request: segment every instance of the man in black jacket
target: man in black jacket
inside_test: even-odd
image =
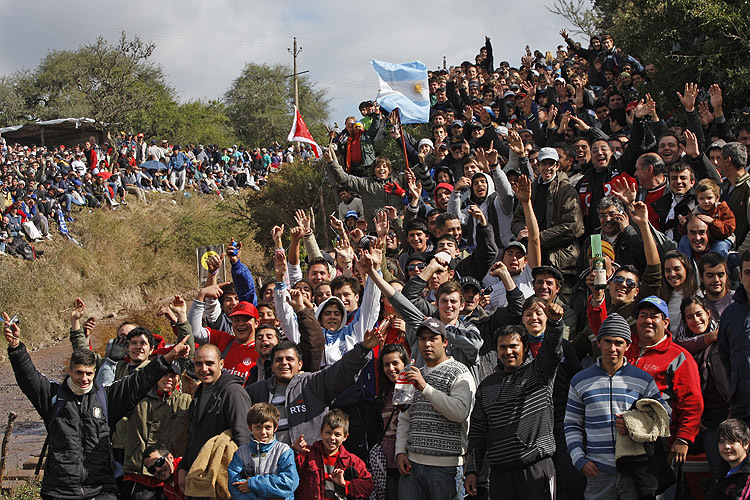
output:
[[[246,422],[247,414],[251,406],[250,400],[243,387],[243,379],[222,371],[224,363],[219,348],[212,344],[205,344],[195,351],[194,368],[201,382],[193,398],[189,412],[188,438],[185,453],[178,470],[178,483],[181,491],[185,491],[185,478],[202,447],[210,439],[229,429],[232,435],[232,439],[239,447],[249,443],[250,432]]]
[[[69,374],[62,383],[52,382],[36,369],[24,344],[20,340],[20,329],[17,323],[11,323],[7,314],[2,314],[5,324],[4,335],[8,345],[8,354],[19,386],[45,422],[49,438],[49,450],[41,490],[41,498],[115,500],[117,491],[114,475],[112,450],[110,443],[110,430],[120,419],[129,414],[168,369],[172,361],[188,355],[187,337],[166,355],[157,357],[141,370],[106,387],[99,386],[95,381],[95,356],[91,350],[74,350],[69,365]]]

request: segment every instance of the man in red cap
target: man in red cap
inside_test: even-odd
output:
[[[232,333],[208,328],[205,343],[216,345],[221,353],[221,358],[224,362],[223,371],[246,379],[259,356],[255,348],[255,330],[258,325],[259,314],[256,307],[250,302],[242,301],[237,304],[229,315],[232,325]]]

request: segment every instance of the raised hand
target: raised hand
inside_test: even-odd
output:
[[[508,145],[511,151],[513,151],[516,155],[520,157],[525,156],[525,148],[522,140],[519,134],[514,130],[510,129],[508,135]]]
[[[223,282],[225,283],[210,285],[201,289],[199,293],[200,300],[204,300],[206,298],[210,298],[216,300],[220,298],[223,293],[222,287],[230,284],[232,282]]]
[[[406,190],[401,187],[398,183],[394,182],[389,182],[384,185],[384,191],[389,194],[397,196],[401,198],[406,194]]]
[[[294,451],[298,453],[303,451],[309,453],[310,449],[304,437],[304,434],[301,434],[295,441],[291,447]]]
[[[695,108],[695,101],[699,90],[697,85],[694,83],[685,83],[684,95],[677,92],[677,95],[686,112],[692,112]]]
[[[330,217],[328,219],[330,227],[339,235],[344,233],[345,229],[343,221],[339,219],[333,214],[328,216]]]
[[[171,363],[171,362],[181,358],[185,358],[188,356],[190,348],[187,344],[187,342],[190,336],[185,336],[176,344],[174,346],[170,351],[165,354],[165,360]]]
[[[367,330],[362,341],[362,346],[368,349],[371,349],[384,342],[385,338],[385,332],[388,327],[386,322],[381,322],[381,325],[369,330]],[[386,323],[385,327],[383,323]]]
[[[376,271],[381,268],[383,258],[381,249],[379,245],[370,245],[370,248],[364,250],[362,255],[357,262],[358,267],[363,275],[367,274],[371,269]]]
[[[560,122],[559,126],[559,130],[560,130],[562,134],[567,129],[571,116],[571,112],[569,111],[565,111],[562,116]]]
[[[624,179],[616,179],[612,182],[613,194],[619,197],[626,205],[626,206],[632,210],[633,203],[635,202],[637,195],[637,191],[635,185],[632,185]]]
[[[213,274],[217,272],[220,267],[224,257],[225,257],[225,253],[220,255],[211,255],[206,261],[206,265],[209,272]]]
[[[490,276],[501,278],[504,274],[510,276],[509,272],[506,265],[501,261],[496,261],[491,267],[489,272]]]
[[[297,313],[305,308],[304,297],[301,290],[293,288],[289,290],[290,297],[286,300],[293,308]]]
[[[387,213],[383,210],[379,210],[376,214],[373,220],[378,238],[384,239],[389,231],[389,223]]]
[[[459,191],[469,187],[471,184],[471,179],[466,176],[462,176],[454,185],[454,190],[458,190]]]
[[[242,250],[243,245],[242,242],[237,242],[231,237],[231,241],[226,253],[229,258],[230,262],[233,264],[237,263],[240,259],[240,255]]]
[[[84,311],[86,307],[84,302],[80,298],[76,298],[74,301],[73,307],[71,311],[71,322],[80,322],[80,320],[83,315]],[[75,329],[81,328],[79,327]]]
[[[2,313],[3,326],[3,330],[4,336],[10,348],[16,348],[20,343],[20,328],[17,321],[11,321],[11,319],[7,313]]]
[[[561,29],[559,33],[560,33],[561,37],[565,40],[567,40],[568,36],[568,34],[566,30],[565,29]]]
[[[519,176],[518,180],[514,189],[514,193],[521,203],[525,203],[530,202],[531,198],[531,187],[532,183],[528,177],[524,175]]]
[[[96,319],[93,317],[89,317],[86,321],[83,326],[83,328],[84,334],[86,338],[89,338],[91,333],[96,326]]]
[[[301,209],[297,209],[294,216],[295,221],[298,226],[302,228],[305,234],[309,233],[311,230],[311,223],[309,215],[306,211]]]
[[[687,128],[684,132],[686,140],[685,149],[685,153],[692,158],[697,158],[700,154],[697,136]]]
[[[547,122],[547,128],[551,130],[555,128],[556,127],[555,120],[558,110],[556,106],[552,105],[549,109],[548,113]]]
[[[641,201],[638,201],[633,204],[632,211],[631,219],[634,223],[640,227],[647,227],[649,222],[648,217],[648,211],[647,207],[645,203]]]
[[[271,235],[274,242],[275,248],[283,248],[282,237],[284,230],[284,225],[282,224],[281,226],[275,225],[271,230]]]
[[[175,315],[178,323],[187,322],[187,305],[184,299],[179,295],[174,295],[173,299],[169,306],[170,311]]]
[[[714,119],[713,113],[710,110],[708,102],[699,102],[698,105],[698,112],[701,122],[701,123],[704,128],[708,128]]]
[[[558,321],[563,318],[564,310],[559,304],[553,303],[548,304],[546,303],[540,303],[540,305],[547,317],[553,321]]]
[[[287,263],[285,254],[283,249],[275,251],[273,257],[275,274],[276,282],[280,282],[284,281],[284,278],[287,271]]]
[[[710,100],[714,113],[714,115],[719,116],[723,115],[723,96],[721,88],[718,84],[712,84],[709,88],[708,93],[709,91]]]
[[[163,316],[167,318],[173,326],[178,322],[177,317],[174,313],[170,308],[169,305],[161,305],[157,311],[156,316],[159,317]]]
[[[484,226],[488,223],[485,215],[483,211],[476,205],[472,204],[467,210],[470,215],[476,220],[480,226]]]

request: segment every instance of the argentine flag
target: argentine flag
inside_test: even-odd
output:
[[[427,69],[426,65],[418,61],[400,64],[395,64],[372,59],[371,63],[379,78],[380,87],[377,99],[379,105],[389,113],[396,108],[400,109],[401,124],[429,123],[430,102]]]

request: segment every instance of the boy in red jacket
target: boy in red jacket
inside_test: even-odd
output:
[[[321,439],[308,446],[302,435],[292,447],[297,453],[296,462],[300,481],[295,496],[296,500],[335,498],[360,499],[369,497],[374,489],[372,478],[363,461],[346,450],[342,444],[348,438],[349,418],[343,411],[336,409],[329,412],[323,419],[320,432]]]

